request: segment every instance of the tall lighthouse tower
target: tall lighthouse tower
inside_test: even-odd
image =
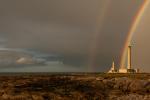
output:
[[[130,44],[127,49],[127,67],[123,69],[124,68],[120,68],[119,71],[119,73],[136,73],[136,71],[133,67],[132,69],[132,49],[131,51],[132,47]]]
[[[131,59],[132,61],[131,55],[132,57],[131,52],[131,45],[129,45],[128,48],[128,57],[127,61],[128,59],[127,64],[127,69],[131,69]]]
[[[132,68],[132,51],[131,50],[132,46],[130,44],[128,47],[128,53],[127,57],[128,55],[127,62],[127,73],[135,73],[136,71],[136,70]]]

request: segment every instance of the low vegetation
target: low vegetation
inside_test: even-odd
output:
[[[142,100],[150,100],[150,74],[116,74],[86,73],[65,73],[63,74],[34,74],[29,74],[11,75],[13,76],[7,75],[1,75],[0,78],[0,100],[130,100]]]

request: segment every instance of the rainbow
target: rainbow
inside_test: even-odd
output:
[[[100,10],[101,14],[100,12],[97,18],[96,29],[92,36],[92,38],[89,45],[89,49],[88,53],[89,51],[88,56],[88,65],[87,63],[88,69],[86,70],[90,72],[95,70],[94,69],[93,67],[97,65],[95,64],[96,62],[96,58],[99,51],[98,52],[98,48],[99,42],[98,43],[99,39],[100,35],[101,35],[102,23],[104,23],[104,21],[106,13],[107,12],[111,2],[110,0],[106,0],[102,3],[104,3],[101,8]]]
[[[127,35],[127,37],[125,41],[125,45],[124,45],[121,57],[120,66],[120,68],[124,68],[125,66],[126,53],[128,45],[130,45],[130,40],[131,42],[132,37],[136,30],[140,22],[145,11],[147,7],[150,2],[150,0],[144,0],[144,1],[138,11],[134,18],[133,23],[132,21],[131,28],[130,27],[129,31]]]

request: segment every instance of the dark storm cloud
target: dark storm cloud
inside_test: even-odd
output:
[[[17,48],[21,48],[23,49],[30,48],[42,51],[42,52],[53,53],[61,55],[65,57],[65,63],[78,65],[87,64],[87,60],[89,53],[89,49],[92,45],[88,45],[93,42],[92,38],[96,31],[99,30],[99,35],[98,40],[97,46],[96,48],[98,51],[95,63],[96,63],[101,67],[97,68],[103,70],[110,67],[112,58],[116,58],[117,63],[123,46],[125,38],[131,23],[132,23],[133,17],[136,13],[142,2],[142,0],[136,0],[138,1],[132,0],[0,0],[0,36],[5,39],[5,43],[3,43],[6,47]],[[104,18],[100,19],[98,18],[104,14]],[[105,13],[101,10],[104,9]],[[101,26],[100,31],[99,26]]]

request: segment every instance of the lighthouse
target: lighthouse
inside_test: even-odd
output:
[[[127,65],[127,69],[131,69],[131,59],[132,61],[131,56],[131,45],[129,45],[128,48],[128,54]]]
[[[112,66],[108,73],[117,73],[117,69],[115,69],[115,64],[113,60],[112,65]]]
[[[136,71],[136,70],[132,68],[132,51],[131,50],[132,46],[130,44],[128,47],[128,53],[127,57],[128,55],[127,60],[127,73],[135,73]]]

